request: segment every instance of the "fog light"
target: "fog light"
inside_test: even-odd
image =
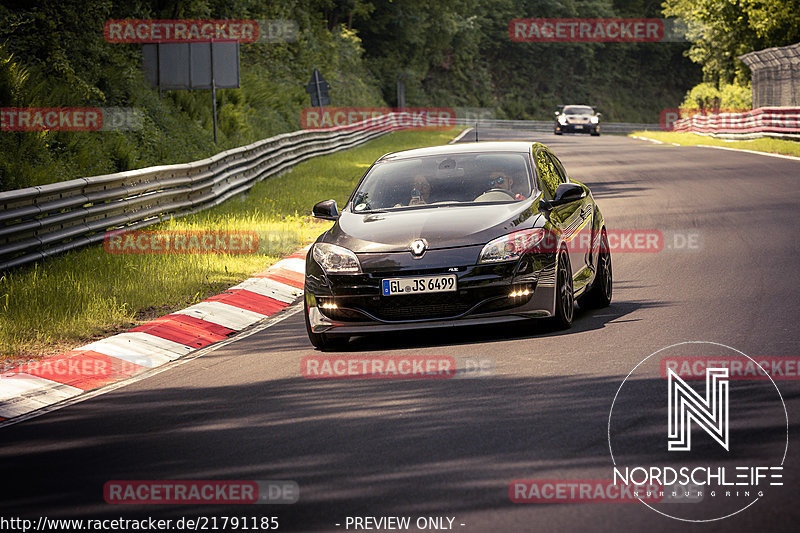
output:
[[[330,302],[324,302],[326,303],[322,303],[320,307],[323,309],[337,309],[338,306],[334,303]]]
[[[523,289],[521,289],[514,291],[512,291],[509,295],[510,298],[520,297],[527,296],[530,294],[530,290],[527,288]]]

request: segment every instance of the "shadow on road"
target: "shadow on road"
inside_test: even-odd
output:
[[[401,350],[429,346],[465,345],[496,342],[500,340],[528,339],[569,335],[579,332],[601,329],[633,312],[645,308],[670,306],[670,302],[637,301],[612,302],[608,308],[597,310],[582,310],[577,306],[572,328],[565,330],[554,330],[548,320],[544,319],[527,320],[498,324],[464,327],[454,327],[393,333],[355,337],[343,349],[349,352],[359,352],[381,350]]]
[[[593,197],[599,201],[612,198],[616,199],[623,198],[628,198],[637,196],[645,191],[653,190],[649,187],[634,185],[638,181],[631,179],[627,179],[620,181],[583,181],[591,190]]]
[[[478,509],[501,510],[513,505],[508,498],[508,482],[522,478],[611,478],[611,466],[606,437],[609,408],[623,376],[593,377],[579,375],[548,377],[494,377],[470,379],[389,381],[284,379],[204,388],[175,387],[134,392],[124,389],[3,431],[2,514],[15,516],[172,517],[203,515],[278,515],[285,530],[330,530],[347,515],[454,515]],[[138,479],[295,480],[301,487],[300,502],[284,506],[112,506],[102,501],[105,481]],[[614,409],[618,428],[637,428],[636,437],[664,439],[664,427],[640,427],[641,403],[665,386],[661,378],[629,380]],[[781,432],[766,423],[747,452],[757,456],[777,443],[764,441]],[[747,407],[756,416],[761,406],[758,401]]]

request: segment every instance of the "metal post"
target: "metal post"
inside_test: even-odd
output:
[[[158,89],[159,98],[162,98],[162,89],[160,75],[161,70],[160,55],[160,50],[161,44],[159,43],[155,45],[156,51],[156,74]]]
[[[315,68],[313,73],[314,75],[314,79],[315,85],[318,101],[320,113],[320,116],[322,116],[322,107],[323,107],[321,99],[321,94],[319,74],[318,70]]]
[[[406,71],[404,71],[399,74],[396,84],[397,98],[397,108],[401,109],[405,108],[405,79],[407,75]]]
[[[216,89],[214,69],[214,64],[213,45],[214,41],[212,40],[210,44],[211,73],[211,83],[213,125],[213,131],[214,143],[217,144],[217,118],[216,95]]]

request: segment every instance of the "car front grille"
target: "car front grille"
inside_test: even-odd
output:
[[[466,312],[477,303],[474,298],[460,296],[455,292],[453,293],[442,293],[392,296],[383,298],[381,305],[373,310],[372,314],[381,320],[408,320],[451,317],[458,316]]]
[[[343,321],[359,321],[372,320],[372,317],[389,322],[454,318],[463,315],[477,305],[476,313],[498,311],[511,308],[526,303],[531,297],[508,299],[508,287],[494,287],[463,291],[389,296],[357,298],[347,298],[346,302],[339,300],[340,308],[321,310],[325,315],[334,320]]]

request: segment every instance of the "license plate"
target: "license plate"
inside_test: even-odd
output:
[[[413,294],[443,292],[457,291],[456,274],[449,274],[447,275],[418,277],[396,278],[382,279],[382,293],[384,296],[408,294]]]
[[[584,126],[582,125],[576,125],[576,127],[575,125],[576,129],[583,129]]]

